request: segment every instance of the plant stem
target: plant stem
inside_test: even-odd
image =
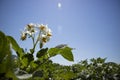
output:
[[[39,40],[39,37],[41,33],[40,31],[39,34],[35,43],[34,38],[36,37],[32,37],[33,43],[33,50],[32,55],[34,53],[36,46]]]
[[[34,41],[35,35],[35,33],[33,37],[32,35],[33,46],[35,43],[35,39]]]

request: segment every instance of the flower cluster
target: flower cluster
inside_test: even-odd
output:
[[[39,35],[39,39],[40,41],[45,43],[49,41],[52,35],[51,30],[52,29],[49,29],[47,25],[44,25],[42,24],[38,26],[38,30],[39,29],[41,34]]]
[[[41,24],[35,24],[31,23],[29,24],[25,27],[24,31],[21,32],[21,40],[26,40],[27,36],[30,38],[30,36],[33,40],[34,43],[35,34],[38,32],[36,43],[39,42],[40,42],[41,46],[42,45],[50,40],[50,39],[52,35],[51,29],[47,27],[49,26]]]

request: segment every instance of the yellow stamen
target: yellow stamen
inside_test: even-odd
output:
[[[21,38],[21,40],[25,40],[26,39],[26,35],[22,35]]]
[[[44,30],[45,28],[44,24],[43,26],[42,24],[40,27],[40,30]]]
[[[47,41],[48,40],[44,37],[43,36],[42,41],[46,43]]]
[[[47,36],[52,36],[52,34],[50,33],[48,33]]]

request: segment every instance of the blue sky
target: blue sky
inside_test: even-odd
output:
[[[20,40],[20,30],[23,30],[26,24],[31,23],[39,23],[48,24],[52,31],[53,35],[50,41],[44,46],[47,47],[53,47],[59,44],[67,44],[72,47],[76,48],[73,52],[75,61],[74,62],[75,63],[85,59],[95,58],[100,57],[104,58],[107,57],[107,61],[111,61],[115,62],[120,63],[120,0],[0,0],[0,30],[9,35],[13,36],[17,41],[19,43],[21,47],[30,49],[29,48],[33,45],[31,44],[31,40],[24,41],[24,42]],[[70,62],[64,59],[60,56],[57,56],[51,59],[54,61],[64,65],[68,64],[72,64],[73,62]],[[61,7],[58,7],[58,3],[61,3]]]

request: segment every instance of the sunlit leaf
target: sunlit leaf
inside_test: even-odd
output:
[[[71,50],[73,50],[71,48],[67,47],[64,48],[60,50],[60,54],[66,59],[70,61],[74,61],[73,55]]]
[[[10,46],[5,34],[4,33],[0,31],[0,67],[1,65],[0,69],[0,73],[6,72],[8,70],[12,68],[11,63],[11,55]]]
[[[7,36],[8,39],[12,45],[12,48],[16,51],[17,55],[21,57],[23,54],[23,49],[21,48],[20,47],[17,43],[15,39],[13,37],[9,36]]]
[[[59,54],[61,55],[66,59],[70,61],[74,61],[73,54],[72,53],[72,49],[68,47],[63,47],[65,48],[50,48],[48,51],[48,52],[50,56],[51,57],[55,56]]]
[[[21,61],[22,65],[21,68],[23,68],[27,67],[28,64],[28,60],[25,56]]]
[[[5,80],[8,80],[10,78],[16,80],[16,78],[13,72],[12,59],[11,59],[12,54],[10,50],[10,45],[9,42],[6,36],[4,33],[0,31],[0,74],[5,74],[5,76],[2,76]],[[1,75],[0,76],[1,76]]]
[[[37,67],[38,66],[37,62],[33,61],[30,63],[31,68],[33,68],[33,69]]]
[[[3,60],[6,55],[7,53],[8,55],[7,48],[9,52],[9,48],[7,42],[8,42],[4,33],[0,31],[0,62]]]
[[[55,56],[60,53],[58,52],[62,49],[56,48],[50,48],[48,51],[48,52],[50,56],[51,57]]]

